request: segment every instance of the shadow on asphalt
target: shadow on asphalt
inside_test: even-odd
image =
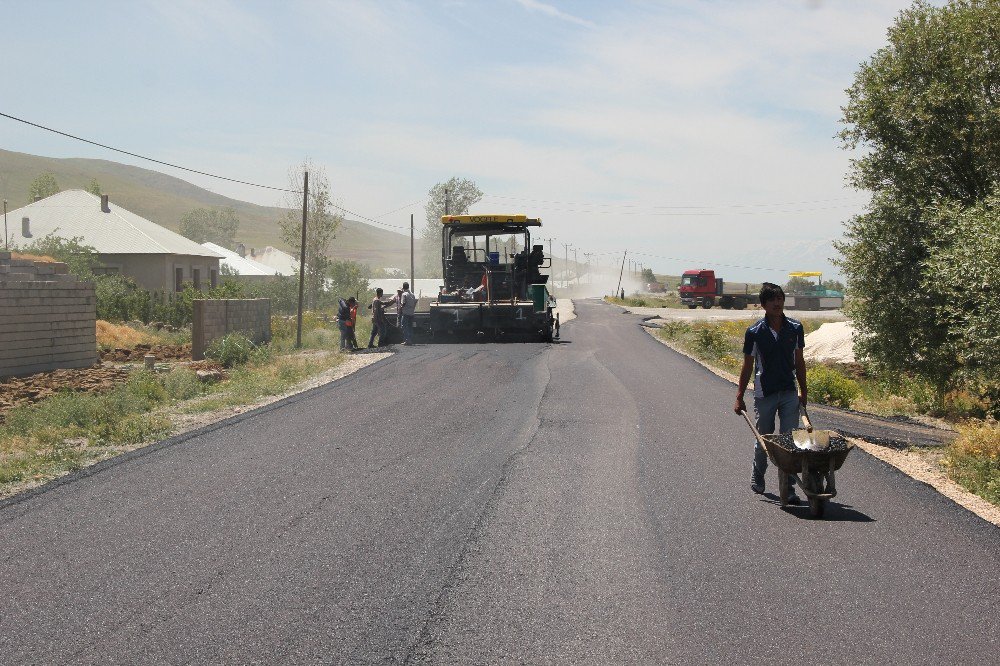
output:
[[[780,499],[773,493],[764,493],[761,501],[765,501],[778,507],[785,513],[800,519],[813,520],[820,520],[832,522],[875,522],[875,519],[855,509],[849,505],[828,501],[822,518],[816,519],[811,516],[808,502],[800,495],[801,504],[795,505],[780,506]]]

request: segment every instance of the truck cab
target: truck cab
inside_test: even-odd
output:
[[[691,308],[701,307],[708,309],[717,304],[726,309],[745,309],[754,301],[754,295],[747,283],[727,283],[721,278],[717,277],[713,269],[693,269],[683,272],[678,290],[681,302]]]

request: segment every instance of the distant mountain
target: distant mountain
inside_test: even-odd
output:
[[[86,189],[94,178],[115,203],[169,229],[177,231],[182,216],[196,208],[212,208],[233,207],[240,221],[238,239],[250,247],[262,247],[270,245],[291,251],[280,239],[278,221],[286,212],[282,208],[261,206],[215,194],[178,178],[155,171],[104,160],[76,158],[51,158],[0,150],[0,195],[8,200],[8,210],[27,204],[30,183],[42,172],[47,171],[54,175],[61,189]],[[354,220],[345,220],[333,245],[333,258],[359,261],[374,267],[409,266],[409,237]]]

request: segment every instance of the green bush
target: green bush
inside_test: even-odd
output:
[[[729,345],[726,337],[724,333],[714,326],[696,327],[694,333],[694,346],[700,353],[710,357],[718,357],[729,352]]]
[[[861,387],[856,381],[829,367],[821,365],[817,365],[807,369],[807,382],[810,399],[816,402],[849,408],[854,400],[861,395]]]
[[[234,332],[213,341],[205,352],[206,357],[216,360],[225,367],[229,368],[244,365],[250,361],[257,346],[243,333]]]

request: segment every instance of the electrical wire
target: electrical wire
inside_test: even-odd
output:
[[[623,203],[571,202],[528,198],[489,194],[484,194],[484,197],[509,200],[562,205],[607,208],[641,208],[675,210],[696,210],[734,208],[750,208],[773,207],[810,204],[852,200],[854,198],[849,196],[790,202],[766,203],[749,203],[706,205],[651,205],[647,206],[639,204]]]
[[[0,112],[0,116],[76,140],[117,152],[134,157],[185,171],[235,183],[282,192],[301,194],[302,190],[294,190],[259,184],[227,177],[182,166],[135,153],[87,139],[4,113]]]

